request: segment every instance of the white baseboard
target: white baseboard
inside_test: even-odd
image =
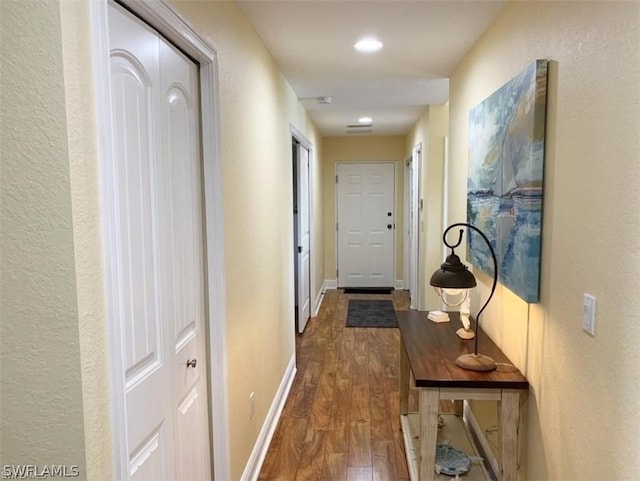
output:
[[[247,463],[240,481],[257,481],[260,471],[279,420],[296,373],[295,357],[295,353],[291,358],[269,410]]]
[[[327,288],[326,286],[327,282],[326,280],[325,280],[316,296],[314,306],[314,311],[311,315],[312,317],[316,317],[317,316],[323,300],[325,292]]]
[[[314,312],[311,313],[311,317],[316,317],[318,314],[322,301],[324,297],[324,290],[321,290],[316,297],[314,305]]]
[[[463,411],[463,419],[469,429],[475,437],[480,445],[479,447],[482,451],[481,455],[489,464],[494,474],[500,472],[497,460],[493,453],[491,446],[484,432],[469,406],[468,402],[465,401]]]
[[[338,288],[337,283],[337,279],[325,279],[324,283],[323,284],[325,292],[326,290],[327,289],[336,289]]]

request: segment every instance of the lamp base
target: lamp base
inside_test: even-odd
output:
[[[467,340],[472,339],[476,336],[475,335],[474,331],[470,329],[459,328],[456,332],[457,336],[461,338]]]
[[[478,371],[491,371],[496,369],[496,365],[495,361],[491,358],[487,356],[480,354],[466,354],[462,355],[456,359],[455,364],[460,367],[467,370]]]

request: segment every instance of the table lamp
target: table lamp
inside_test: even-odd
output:
[[[447,235],[451,229],[458,227],[465,227],[478,233],[486,243],[489,248],[494,265],[493,282],[490,294],[480,309],[475,319],[476,327],[476,333],[474,343],[474,354],[463,354],[455,360],[456,365],[464,369],[476,371],[490,371],[496,369],[495,361],[489,357],[478,353],[479,324],[480,316],[490,301],[496,288],[498,272],[496,256],[489,240],[481,230],[469,223],[456,223],[449,226],[443,233],[443,243],[452,250],[440,268],[433,273],[430,283],[440,295],[444,289],[469,289],[476,286],[476,279],[455,253],[454,249],[461,244],[464,230],[460,228],[458,242],[452,245],[447,240]]]

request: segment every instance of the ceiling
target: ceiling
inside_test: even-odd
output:
[[[320,131],[323,136],[346,135],[379,135],[406,134],[428,105],[446,103],[449,93],[449,78],[456,66],[497,16],[507,2],[494,0],[388,0],[384,1],[366,0],[238,0],[239,4]],[[362,36],[375,36],[385,45],[379,52],[362,54],[352,47]],[[357,124],[360,116],[373,117],[372,127],[346,127]],[[332,104],[320,104],[318,97],[332,97]]]

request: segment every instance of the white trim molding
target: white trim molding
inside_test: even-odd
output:
[[[324,288],[323,290],[325,293],[327,289],[336,289],[338,288],[337,279],[325,279],[323,284]]]
[[[279,421],[296,373],[295,353],[291,358],[265,419],[253,449],[246,465],[240,481],[257,481],[263,463],[273,436]]]
[[[324,283],[322,287],[320,290],[317,294],[315,298],[314,305],[314,310],[311,315],[316,318],[318,314],[323,300],[325,291],[324,287]]]
[[[394,289],[399,290],[403,290],[404,288],[404,280],[402,279],[396,279],[394,285]]]
[[[111,97],[107,0],[90,2],[93,61],[93,71],[95,82],[95,94],[96,122],[98,137],[98,157],[100,181],[100,194],[103,199],[112,195],[111,190],[112,180],[106,176],[109,169],[105,168],[113,157],[111,114]],[[124,437],[126,423],[125,384],[122,374],[123,364],[119,349],[121,334],[118,323],[114,322],[113,312],[117,308],[109,302],[117,288],[113,274],[105,261],[105,315],[107,324],[111,394],[112,437],[114,473],[117,479],[128,480],[129,476],[127,447]],[[103,252],[110,251],[110,243],[113,238],[113,227],[103,219]],[[102,205],[110,205],[107,201]]]
[[[328,281],[330,280],[324,280],[322,285],[319,291],[316,296],[315,305],[315,309],[312,317],[316,317],[318,314],[327,289],[335,289],[338,287],[331,287],[331,282],[337,286],[337,280]]]
[[[222,174],[219,146],[218,64],[216,51],[195,29],[190,22],[165,0],[117,0],[123,5],[198,62],[200,75],[201,101],[202,154],[203,158],[206,260],[207,265],[206,282],[208,300],[207,313],[209,329],[209,360],[211,368],[208,381],[211,401],[210,417],[212,438],[212,470],[214,479],[222,481],[231,479],[228,392],[228,377],[226,343],[225,274],[223,232]],[[107,0],[91,1],[91,14],[96,92],[96,109],[100,165],[106,165],[112,156],[111,100]],[[128,480],[128,457],[124,441],[126,421],[124,406],[125,396],[118,353],[119,331],[109,319],[109,343],[112,378],[115,471],[119,480]],[[106,289],[112,289],[111,280],[106,278]],[[103,195],[108,195],[103,184]],[[110,309],[107,305],[107,317]]]
[[[412,150],[411,171],[411,190],[412,194],[409,200],[411,204],[408,209],[414,209],[414,216],[410,230],[411,243],[409,260],[410,270],[409,284],[406,289],[410,291],[411,299],[410,309],[420,309],[422,300],[421,263],[421,245],[424,240],[424,234],[421,230],[421,226],[428,225],[426,221],[426,211],[423,206],[422,189],[423,183],[421,177],[423,173],[424,152],[422,142],[415,144]]]

